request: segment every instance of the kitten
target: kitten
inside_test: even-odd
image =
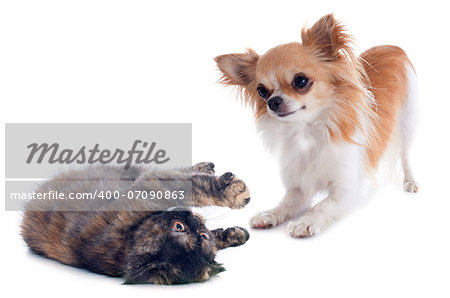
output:
[[[203,281],[225,269],[214,261],[217,250],[244,244],[249,239],[249,233],[244,228],[234,227],[225,229],[208,230],[201,216],[185,210],[179,211],[29,211],[43,209],[35,208],[43,202],[32,201],[26,208],[22,225],[22,235],[25,241],[34,252],[65,264],[86,269],[97,273],[124,278],[127,284],[136,283],[177,284]],[[134,190],[146,191],[163,187],[160,181],[186,178],[192,180],[192,205],[197,206],[217,205],[233,208],[242,208],[250,201],[249,192],[244,182],[236,178],[232,173],[228,172],[220,176],[214,176],[214,164],[205,162],[186,169],[166,171],[150,171],[135,167],[127,171],[116,167],[94,167],[62,174],[41,186],[37,192],[45,192],[51,190],[66,192],[81,191],[86,192],[98,189],[106,189],[123,191]],[[73,204],[73,201],[67,200],[60,204]],[[139,204],[143,201],[132,200],[132,204]],[[108,204],[114,204],[114,200],[108,200]]]

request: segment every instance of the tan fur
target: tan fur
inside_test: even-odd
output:
[[[360,55],[361,59],[370,82],[370,90],[373,94],[377,104],[373,108],[378,117],[378,121],[375,122],[376,133],[379,137],[367,150],[369,165],[374,169],[377,165],[379,160],[392,136],[397,120],[398,112],[404,101],[407,95],[407,71],[406,66],[412,66],[407,56],[403,50],[398,47],[386,45],[371,48]]]
[[[38,253],[60,261],[65,264],[72,265],[76,265],[75,259],[70,248],[67,245],[64,240],[63,233],[58,227],[65,221],[63,214],[55,214],[51,216],[48,212],[38,211],[31,211],[32,217],[26,216],[25,219],[30,228],[28,231],[27,237],[32,240],[29,245],[32,249]],[[41,243],[34,240],[42,238],[42,234],[46,235],[45,242]],[[48,223],[53,223],[49,225],[41,223]]]

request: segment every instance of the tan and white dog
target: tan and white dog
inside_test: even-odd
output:
[[[278,155],[281,165],[282,179],[287,192],[278,206],[255,216],[251,221],[252,228],[270,228],[299,215],[305,214],[289,223],[288,230],[293,237],[308,237],[316,234],[334,220],[345,214],[365,196],[363,185],[366,177],[375,171],[383,154],[396,133],[401,137],[400,152],[404,175],[404,189],[409,192],[417,192],[417,185],[412,176],[408,160],[408,153],[413,127],[416,80],[414,68],[403,50],[395,46],[377,46],[366,51],[358,57],[353,53],[350,37],[332,14],[323,17],[310,28],[302,30],[301,43],[294,42],[277,46],[261,56],[251,49],[244,53],[218,56],[214,59],[223,75],[221,83],[240,87],[245,101],[254,108],[258,127],[268,148]],[[312,200],[317,193],[326,193],[327,197],[312,207]]]

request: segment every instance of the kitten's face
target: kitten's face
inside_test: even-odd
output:
[[[126,283],[134,283],[176,284],[202,281],[224,270],[214,259],[217,250],[213,236],[205,226],[202,218],[189,211],[176,212],[162,212],[147,219],[135,232],[134,241],[131,253],[128,257],[126,269]]]
[[[216,254],[216,248],[214,238],[206,227],[202,218],[198,215],[188,212],[171,212],[173,215],[168,217],[166,223],[169,223],[168,227],[169,229],[169,240],[166,244],[166,253],[169,255],[180,255],[180,259],[184,257],[186,253],[200,252],[205,259],[212,262]]]

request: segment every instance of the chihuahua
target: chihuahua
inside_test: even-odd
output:
[[[345,215],[367,196],[365,179],[378,169],[381,158],[397,135],[400,142],[399,150],[404,176],[404,189],[409,192],[417,192],[418,187],[412,176],[408,160],[408,150],[410,146],[414,122],[414,105],[417,85],[414,68],[404,51],[399,47],[388,45],[374,47],[357,56],[353,53],[351,36],[347,34],[342,24],[330,14],[318,20],[312,27],[302,29],[300,43],[295,42],[276,46],[261,56],[249,48],[245,53],[222,55],[214,58],[222,74],[221,83],[239,87],[244,101],[254,108],[258,128],[267,147],[277,155],[280,161],[282,181],[286,189],[284,197],[277,207],[259,214],[252,218],[250,224],[254,228],[268,228],[276,226],[290,219],[296,218],[288,224],[288,233],[294,237],[309,237],[317,234],[335,220]],[[325,194],[325,198],[313,206],[313,199],[319,194]]]

